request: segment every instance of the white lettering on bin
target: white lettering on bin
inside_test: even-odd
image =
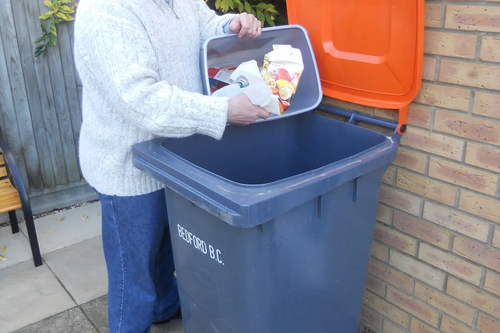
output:
[[[177,226],[178,230],[178,236],[182,239],[187,243],[193,246],[195,250],[197,250],[206,255],[209,254],[210,258],[219,264],[224,265],[224,263],[221,258],[222,252],[218,249],[213,247],[212,245],[208,244],[203,240],[187,230],[183,227],[178,224]]]

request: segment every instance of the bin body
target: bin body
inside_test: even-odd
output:
[[[183,139],[159,139],[134,146],[134,165],[162,182],[167,186],[167,202],[173,248],[186,333],[279,333],[328,332],[355,333],[358,329],[381,180],[384,173],[396,154],[397,142],[376,132],[314,114],[310,112],[277,121],[261,123],[246,127],[228,127],[221,141],[198,135]]]

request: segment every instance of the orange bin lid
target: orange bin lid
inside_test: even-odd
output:
[[[301,25],[307,29],[317,61],[324,95],[353,103],[375,107],[406,110],[408,105],[416,96],[420,90],[423,56],[424,22],[424,0],[395,1],[391,0],[287,0],[287,7],[289,23]]]

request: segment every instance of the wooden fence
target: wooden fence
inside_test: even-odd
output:
[[[81,84],[73,60],[73,23],[63,23],[58,26],[58,46],[48,50],[47,57],[33,57],[36,45],[32,42],[43,34],[38,16],[47,10],[42,0],[0,0],[0,128],[3,136],[9,144],[17,160],[30,195],[35,212],[47,210],[95,198],[94,194],[82,178],[78,163],[77,145],[81,121]]]

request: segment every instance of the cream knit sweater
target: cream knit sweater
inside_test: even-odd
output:
[[[223,33],[223,26],[231,16],[216,16],[207,6],[203,0],[176,0],[172,9],[164,0],[80,0],[75,25],[75,62],[83,84],[83,120],[79,143],[79,157],[83,175],[90,185],[100,192],[108,195],[129,196],[145,194],[163,188],[161,184],[133,167],[131,148],[133,144],[159,137],[181,138],[198,133],[220,139],[226,127],[228,104],[228,99],[203,96],[199,66],[200,47],[204,40],[213,35]]]

